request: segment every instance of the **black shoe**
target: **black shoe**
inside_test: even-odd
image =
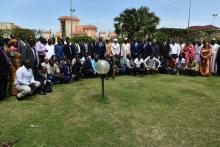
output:
[[[17,96],[16,95],[16,99],[19,101],[23,100],[23,98],[21,98]]]
[[[46,95],[48,94],[42,91],[38,94],[42,95]]]

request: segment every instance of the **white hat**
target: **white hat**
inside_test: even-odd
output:
[[[212,38],[213,41],[216,41],[216,38]]]
[[[117,42],[119,40],[116,38],[112,40],[115,42]]]
[[[110,38],[108,37],[106,37],[106,40],[110,40]]]
[[[124,38],[124,40],[128,40],[128,38]]]

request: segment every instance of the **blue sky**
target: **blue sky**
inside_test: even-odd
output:
[[[113,22],[113,18],[118,15],[126,8],[137,8],[143,5],[149,7],[151,11],[154,11],[161,19],[159,27],[168,27],[185,28],[187,25],[188,12],[189,0],[73,0],[73,6],[77,11],[73,14],[77,16],[81,19],[81,24],[93,24],[97,26],[99,31],[114,31]],[[12,22],[26,28],[48,29],[49,31],[50,27],[53,31],[59,31],[59,23],[57,19],[59,16],[66,15],[70,14],[69,10],[69,6],[70,0],[0,0],[0,22]],[[220,0],[192,0],[192,6],[191,25],[205,25],[213,23],[213,13],[218,13],[219,16],[216,18],[215,25],[220,27]]]

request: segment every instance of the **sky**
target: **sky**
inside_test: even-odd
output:
[[[158,16],[159,16],[161,20],[158,28],[164,27],[185,28],[187,27],[188,18],[189,0],[73,0],[73,8],[75,8],[74,16],[80,17],[80,24],[90,24],[98,26],[98,32],[105,31],[114,31],[114,23],[113,19],[117,16],[119,16],[122,11],[127,8],[138,8],[141,6],[146,6]],[[0,22],[12,22],[24,28],[50,30],[51,28],[53,32],[57,32],[60,28],[58,18],[59,16],[63,16],[70,15],[70,0],[0,0]],[[220,27],[220,0],[192,0],[191,21],[190,25],[204,25],[213,24],[214,16],[213,18],[213,13],[217,13],[219,17],[216,17],[215,24],[216,26]]]

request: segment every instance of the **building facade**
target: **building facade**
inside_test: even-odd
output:
[[[74,16],[74,17],[71,18],[70,16],[62,16],[57,19],[60,21],[60,32],[62,37],[80,36],[88,36],[94,38],[96,38],[97,28],[96,26],[92,25],[80,25],[80,20],[79,18]],[[71,20],[72,22],[72,33],[71,30]]]

